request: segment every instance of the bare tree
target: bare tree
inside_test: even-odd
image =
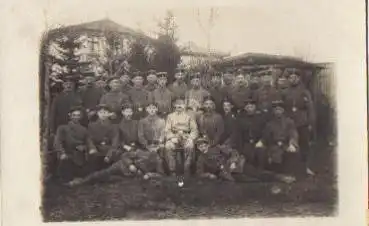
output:
[[[206,23],[202,22],[201,18],[200,9],[197,9],[196,12],[196,18],[197,22],[206,38],[207,42],[207,48],[209,55],[210,53],[211,47],[212,31],[216,23],[216,19],[217,19],[219,15],[217,9],[213,7],[211,7],[209,13]]]

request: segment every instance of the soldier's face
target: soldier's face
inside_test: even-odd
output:
[[[66,91],[72,91],[74,88],[74,83],[69,81],[65,82],[63,84],[63,89]]]
[[[223,108],[224,112],[227,112],[228,113],[229,111],[230,113],[233,107],[233,105],[232,104],[228,102],[224,102],[223,104]]]
[[[258,76],[252,76],[250,80],[250,83],[253,85],[257,84],[256,85],[260,83],[260,80]]]
[[[284,111],[285,110],[281,107],[275,107],[273,111],[275,116],[277,117],[281,117],[283,115]]]
[[[98,88],[105,88],[106,86],[106,82],[101,80],[99,80],[95,83]]]
[[[246,112],[249,113],[254,113],[256,111],[256,107],[255,104],[247,104],[245,107]]]
[[[82,116],[82,112],[80,111],[74,111],[69,114],[70,116],[71,121],[75,122],[79,122],[81,120]]]
[[[176,73],[175,76],[176,80],[181,81],[185,80],[184,79],[184,74],[182,73]]]
[[[221,78],[218,76],[213,76],[211,80],[212,84],[216,86],[219,86],[221,83]]]
[[[214,109],[215,107],[214,102],[211,100],[206,100],[203,105],[203,106],[205,110],[206,111],[210,111]]]
[[[191,85],[194,87],[199,87],[200,85],[200,79],[198,78],[195,78],[191,79]]]
[[[109,86],[111,90],[116,90],[120,89],[121,84],[120,81],[120,80],[115,79],[111,81],[110,80]]]
[[[132,81],[134,85],[138,87],[142,86],[143,82],[143,78],[140,76],[136,76]]]
[[[112,114],[108,111],[104,109],[101,109],[97,112],[99,119],[103,120],[107,120],[110,116]]]
[[[150,105],[146,107],[146,110],[148,114],[152,116],[152,115],[156,115],[158,110],[158,108],[154,105]]]
[[[225,74],[223,79],[225,84],[227,84],[228,85],[233,83],[234,78],[232,74]]]
[[[264,85],[271,85],[272,80],[271,76],[267,75],[269,76],[264,76],[262,77],[262,81]]]
[[[123,117],[127,119],[131,119],[133,114],[133,110],[131,108],[127,108],[123,110],[122,109],[122,113]]]
[[[289,77],[289,82],[293,85],[299,84],[300,80],[300,77],[299,76],[295,74],[291,74]]]
[[[94,79],[95,81],[94,77],[90,76],[89,76],[85,78],[85,83],[88,87],[89,86],[94,83]]]
[[[178,100],[180,101],[176,101],[175,106],[174,104],[175,109],[177,112],[181,112],[185,110],[185,102],[182,100]]]
[[[279,78],[277,81],[277,83],[278,87],[283,88],[284,88],[288,87],[288,83],[287,79],[283,78]]]
[[[166,86],[167,82],[167,78],[163,77],[162,77],[158,79],[158,84],[163,87]]]
[[[128,84],[130,80],[129,76],[127,75],[122,75],[120,78],[120,79],[123,85],[124,84]]]
[[[236,79],[235,83],[236,81],[236,84],[241,85],[241,86],[246,84],[246,80],[244,76],[242,75],[237,75]]]
[[[152,84],[156,83],[157,79],[156,75],[152,74],[150,74],[147,78],[148,83]]]
[[[208,151],[209,145],[205,143],[202,143],[197,146],[199,151],[203,153],[206,153]]]

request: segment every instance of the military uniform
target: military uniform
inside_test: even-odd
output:
[[[174,81],[170,86],[169,84],[169,89],[173,94],[173,99],[176,99],[180,97],[184,98],[186,93],[188,89],[188,88],[187,84],[185,82],[181,83],[177,82],[179,81]]]
[[[87,129],[78,123],[70,122],[68,124],[59,126],[54,140],[54,148],[57,153],[60,156],[64,154],[68,156],[68,159],[60,161],[58,165],[58,175],[63,179],[70,179],[76,176],[82,176],[85,172],[84,168],[87,160],[88,147],[91,143],[88,134]]]
[[[145,116],[145,112],[144,110],[148,103],[149,94],[150,93],[143,88],[139,87],[132,87],[130,91],[129,90],[129,95],[132,101],[133,107],[135,114],[135,118],[140,119]]]
[[[220,144],[225,144],[234,148],[235,146],[236,148],[236,142],[235,138],[237,125],[236,114],[232,113],[234,112],[230,112],[228,113],[224,113],[223,115],[224,127],[224,131],[221,136],[220,140]]]
[[[121,89],[122,93],[127,94],[125,95],[129,95],[129,91],[132,89],[132,85],[131,85],[128,83],[124,84],[122,84]]]
[[[103,95],[100,101],[100,104],[107,105],[111,110],[113,112],[119,115],[121,108],[122,105],[130,102],[130,97],[126,94],[123,93],[119,91],[111,91]]]
[[[167,118],[165,127],[166,151],[166,158],[168,165],[170,171],[174,173],[176,164],[175,157],[175,149],[180,148],[184,148],[185,156],[185,163],[184,161],[185,172],[189,172],[192,163],[194,152],[194,141],[198,135],[198,130],[196,122],[190,115],[185,112],[174,112],[169,114]],[[177,143],[173,141],[174,138],[177,139]]]
[[[315,111],[313,102],[309,91],[301,85],[297,86],[292,86],[286,89],[284,97],[285,97],[286,108],[286,112],[289,117],[293,119],[298,131],[299,135],[299,143],[302,156],[304,161],[307,161],[309,154],[309,143],[311,139],[311,132],[309,126],[312,128],[315,122]]]
[[[238,111],[242,110],[245,105],[245,100],[250,98],[250,94],[249,90],[247,86],[240,86],[238,85],[234,87],[231,92],[231,98],[237,110]]]
[[[156,83],[151,83],[147,84],[144,88],[148,93],[149,91],[149,93],[153,91],[158,87]]]
[[[193,88],[187,91],[185,95],[186,100],[186,104],[188,108],[192,109],[196,109],[200,108],[205,98],[210,96],[210,93],[206,90],[201,87],[198,89],[193,89]]]
[[[105,121],[100,120],[90,123],[88,127],[88,132],[90,137],[92,141],[91,145],[90,150],[92,149],[97,151],[93,159],[94,163],[92,167],[95,170],[100,168],[105,167],[104,158],[116,152],[114,145],[114,142],[117,135],[117,130],[116,125],[112,124],[109,120]]]
[[[154,91],[150,93],[149,98],[149,102],[156,103],[158,106],[158,110],[159,114],[165,116],[170,113],[172,112],[172,108],[173,94],[168,88],[164,87],[159,87],[154,90]]]
[[[271,165],[273,170],[279,173],[290,173],[296,174],[300,173],[301,163],[299,160],[299,151],[292,153],[287,151],[288,147],[291,145],[295,147],[298,151],[298,134],[293,120],[288,117],[284,115],[279,118],[273,117],[270,122],[268,122],[263,132],[263,136],[262,141],[265,146],[267,151],[268,161],[269,165]]]
[[[155,115],[156,116],[148,116],[143,119],[140,120],[138,126],[138,133],[139,141],[142,146],[146,148],[148,144],[153,142],[154,141],[158,141],[163,142],[164,138],[165,120]]]
[[[198,119],[198,125],[199,133],[202,135],[206,135],[209,140],[211,146],[215,146],[219,144],[220,144],[222,133],[223,135],[224,129],[224,123],[221,115],[215,112],[206,112],[202,114],[201,114]]]
[[[264,120],[268,121],[270,119],[272,110],[272,102],[278,100],[278,93],[276,89],[274,87],[270,86],[261,86],[256,92],[254,98],[255,98],[258,109],[261,113],[264,118]]]
[[[210,86],[209,91],[210,95],[213,99],[215,104],[216,110],[219,114],[222,110],[222,101],[226,98],[225,93],[224,94],[222,88],[221,84],[212,84],[214,85]],[[220,78],[218,79],[220,79],[221,75],[220,73],[216,73],[212,75]]]

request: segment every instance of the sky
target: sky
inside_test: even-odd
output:
[[[335,37],[340,36],[350,35],[340,21],[346,12],[344,6],[335,8],[327,1],[312,0],[308,1],[292,0],[271,1],[267,0],[263,1],[247,0],[240,5],[229,4],[212,6],[217,14],[211,34],[210,47],[215,50],[231,53],[233,55],[249,52],[256,52],[294,56],[315,62],[333,62],[340,49],[340,44]],[[179,43],[193,42],[200,46],[205,48],[207,44],[206,36],[201,28],[200,23],[207,29],[207,20],[210,10],[210,5],[193,5],[189,4],[179,7],[175,4],[159,5],[125,5],[119,2],[102,1],[92,7],[86,5],[86,1],[55,1],[49,0],[43,6],[45,21],[45,27],[53,28],[59,24],[68,25],[108,18],[122,25],[141,30],[147,34],[152,35],[157,29],[157,21],[163,18],[167,10],[172,10],[176,19],[178,30]]]

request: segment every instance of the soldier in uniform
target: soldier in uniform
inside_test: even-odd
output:
[[[175,81],[169,86],[169,90],[173,93],[173,98],[175,99],[180,98],[184,98],[185,96],[185,94],[188,89],[188,87],[185,81],[185,71],[182,69],[177,69],[176,73],[175,74]]]
[[[147,77],[147,83],[145,87],[145,90],[149,92],[150,92],[154,91],[157,87],[157,78],[156,71],[154,70],[149,70]]]
[[[82,101],[80,96],[75,90],[76,79],[72,76],[67,76],[63,83],[63,91],[55,97],[51,106],[50,119],[50,128],[51,134],[55,133],[57,128],[61,125],[67,124],[69,120],[68,114],[71,108],[77,106],[82,106]]]
[[[284,100],[285,97],[289,86],[288,81],[286,77],[282,75],[281,75],[277,78],[276,82],[277,98],[275,99]]]
[[[129,93],[130,98],[131,98],[134,110],[134,118],[138,119],[138,120],[144,117],[145,115],[145,108],[147,105],[148,101],[149,93],[143,86],[143,76],[141,72],[136,72],[133,77],[132,80],[133,86],[130,90]]]
[[[199,156],[197,160],[196,167],[196,175],[202,178],[215,179],[219,178],[229,181],[235,181],[231,174],[232,170],[235,169],[238,161],[238,154],[236,150],[232,149],[223,149],[218,146],[210,146],[209,141],[206,137],[200,137],[196,142],[197,149],[199,150]]]
[[[96,113],[94,110],[99,103],[102,96],[104,94],[102,90],[96,87],[95,82],[95,78],[93,74],[87,74],[85,78],[85,86],[86,84],[85,90],[81,92],[82,102],[83,106],[85,109],[89,120],[96,120],[95,115],[96,117]]]
[[[272,103],[273,109],[273,116],[271,120],[267,124],[263,132],[263,136],[262,141],[257,144],[256,147],[261,148],[265,147],[267,155],[267,161],[269,168],[275,172],[295,176],[299,176],[301,172],[301,163],[299,153],[298,139],[298,135],[294,121],[290,118],[285,115],[284,109],[284,105],[283,101],[275,101]]]
[[[202,88],[200,80],[200,73],[195,73],[191,75],[191,89],[188,90],[185,95],[186,105],[188,110],[190,114],[196,118],[197,116],[197,111],[201,106],[205,98],[210,96],[210,93],[206,90]]]
[[[272,108],[271,105],[273,101],[278,100],[277,90],[272,86],[272,78],[271,71],[267,70],[269,71],[266,71],[262,72],[261,76],[261,80],[262,82],[261,87],[257,90],[255,98],[257,103],[258,109],[260,111],[264,118],[264,120],[268,121],[272,115],[271,112]]]
[[[229,69],[223,76],[223,84],[221,89],[222,91],[223,96],[228,99],[232,97],[232,91],[234,87],[234,75]]]
[[[121,86],[120,79],[117,77],[113,77],[108,80],[108,85],[110,89],[110,91],[105,94],[101,97],[100,104],[108,106],[109,108],[112,112],[111,119],[113,123],[117,123],[119,122],[121,118],[121,113],[120,115],[121,110],[121,106],[126,103],[130,102],[130,97],[126,94],[121,92]]]
[[[221,136],[220,141],[221,144],[224,145],[234,148],[236,148],[236,142],[235,138],[236,134],[236,123],[237,125],[236,115],[234,111],[234,105],[230,99],[226,98],[222,101],[223,108],[222,113],[224,124],[224,131]]]
[[[238,145],[238,150],[244,155],[247,162],[252,165],[256,166],[260,168],[264,168],[264,162],[265,158],[263,149],[256,147],[260,146],[263,130],[265,126],[266,122],[259,112],[257,112],[256,107],[256,101],[252,99],[245,100],[245,106],[243,111],[238,115],[237,120],[237,131],[236,133],[238,137],[237,141]]]
[[[215,105],[214,100],[210,97],[206,97],[204,101],[203,107],[204,109],[204,113],[199,116],[198,121],[198,126],[199,132],[202,136],[206,136],[209,140],[209,143],[211,147],[215,146],[220,144],[220,140],[222,135],[224,131],[224,123],[222,117],[219,113],[215,112]]]
[[[250,94],[250,98],[254,99],[254,101],[257,97],[258,90],[259,90],[261,86],[260,75],[258,73],[254,73],[250,78],[249,89]]]
[[[101,77],[99,78],[95,81],[95,85],[97,89],[98,89],[104,94],[105,94],[107,90],[106,91],[107,86],[106,82],[104,78]]]
[[[68,124],[62,125],[59,126],[54,140],[54,149],[57,153],[59,162],[57,175],[63,180],[69,180],[76,176],[81,176],[84,174],[88,151],[88,146],[90,145],[91,141],[88,135],[87,129],[80,124],[82,117],[83,113],[83,109],[80,107],[74,107],[70,109],[69,114],[70,120]]]
[[[314,173],[308,166],[310,147],[311,135],[312,131],[315,121],[315,111],[313,102],[309,90],[305,88],[301,82],[300,75],[297,71],[290,73],[289,77],[290,87],[286,90],[285,95],[286,109],[287,115],[293,119],[297,128],[299,135],[299,144],[302,157],[307,166],[306,169],[307,174],[314,175]]]
[[[111,111],[109,107],[105,105],[98,105],[96,110],[98,116],[98,120],[89,124],[88,129],[88,133],[92,141],[91,145],[89,149],[89,154],[92,155],[91,160],[91,170],[96,170],[106,167],[110,159],[111,153],[116,153],[117,151],[114,146],[114,140],[117,135],[117,129],[115,125],[111,123],[109,118],[111,115]]]
[[[184,170],[186,175],[190,175],[190,168],[193,160],[194,152],[194,142],[198,135],[198,130],[196,122],[186,111],[185,106],[185,101],[180,98],[175,101],[174,106],[175,110],[173,113],[169,114],[166,121],[165,132],[165,136],[166,142],[165,146],[166,150],[166,160],[168,164],[169,169],[172,175],[175,175],[176,164],[175,151],[176,149],[183,148],[185,160],[184,161]]]
[[[237,68],[236,77],[239,75],[243,75],[241,76],[245,77],[246,83],[249,83],[250,81],[250,80],[251,77],[249,73],[245,73],[245,71],[241,68],[239,68],[238,70]]]
[[[222,101],[225,97],[225,96],[222,90],[222,82],[221,78],[222,74],[220,72],[216,72],[212,74],[211,81],[211,86],[209,90],[210,95],[211,95],[215,102],[216,110],[219,114],[222,110]]]
[[[235,85],[231,92],[231,98],[235,105],[235,107],[237,110],[237,112],[241,111],[244,107],[244,100],[249,99],[250,95],[249,90],[247,86],[247,82],[245,76],[242,74],[238,74],[236,77]]]
[[[124,73],[120,76],[121,86],[121,91],[126,94],[128,95],[130,90],[132,87],[130,83],[130,77],[128,73]]]
[[[166,118],[167,115],[172,112],[172,109],[173,93],[166,87],[167,83],[167,73],[165,72],[161,72],[157,74],[158,80],[158,86],[155,90],[150,93],[149,98],[149,102],[157,103],[158,107],[158,112],[161,117]]]

